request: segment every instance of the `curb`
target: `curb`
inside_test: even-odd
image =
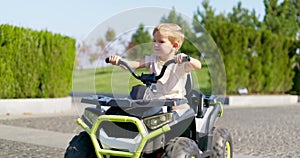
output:
[[[37,98],[31,99],[33,98],[27,99],[0,99],[0,114],[7,114],[5,115],[14,114],[27,114],[48,113],[55,113],[64,111],[69,110],[72,108],[72,98],[70,97],[66,97],[62,98]]]
[[[0,115],[21,114],[31,114],[52,113],[57,113],[67,111],[72,109],[72,97],[80,97],[89,95],[89,93],[74,93],[70,95],[72,96],[61,98],[50,98],[28,99],[0,99]],[[270,106],[287,105],[300,103],[300,96],[296,95],[272,95],[268,96],[268,95],[264,96],[256,95],[243,95],[239,96],[228,96],[224,98],[224,105],[231,107],[247,107]],[[127,97],[124,95],[115,95],[122,97]],[[112,95],[110,94],[102,94],[105,95]]]
[[[271,106],[296,104],[299,102],[299,96],[295,95],[243,95],[239,96],[228,96],[227,99],[225,99],[227,103],[227,105],[237,107],[247,107],[254,106],[252,107],[259,106]]]

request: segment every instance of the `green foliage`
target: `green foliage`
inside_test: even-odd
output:
[[[227,78],[227,92],[231,94],[236,92],[237,88],[242,87],[247,87],[250,93],[283,93],[291,89],[292,81],[294,74],[291,68],[291,62],[289,56],[289,49],[292,43],[288,38],[283,38],[268,31],[257,31],[253,29],[248,29],[242,26],[229,24],[218,25],[219,27],[225,30],[229,30],[228,32],[224,31],[222,35],[218,34],[218,38],[225,39],[218,41],[219,49],[223,52]]]
[[[297,43],[296,39],[298,38],[299,39],[300,23],[300,1],[298,0],[284,0],[283,2],[279,3],[278,4],[278,0],[264,0],[264,4],[266,9],[266,14],[261,29],[266,29],[271,31],[272,33],[277,34],[281,36],[289,37],[295,40],[291,43]],[[293,88],[291,89],[291,93],[295,93],[300,94],[300,86],[299,71],[300,70],[295,67],[293,68],[295,75],[293,79]],[[300,49],[300,46],[296,44],[296,48],[290,48],[289,51],[290,60],[295,64],[299,64],[299,61],[295,60],[295,59],[299,58],[297,54],[294,54],[297,48]],[[299,40],[298,41],[299,44]]]
[[[199,10],[195,16],[195,19],[202,22],[205,27],[216,43],[223,58],[225,66],[227,79],[227,93],[232,94],[236,94],[239,87],[247,87],[250,93],[263,93],[267,94],[274,93],[283,93],[287,92],[292,88],[294,73],[292,69],[292,62],[290,59],[290,50],[294,42],[294,40],[287,37],[274,34],[270,31],[266,30],[257,30],[258,26],[254,17],[255,13],[250,14],[247,10],[242,9],[240,3],[236,9],[235,7],[233,13],[229,14],[229,18],[224,18],[224,15],[215,15],[211,5],[210,7],[207,0],[203,2],[204,11]],[[199,26],[194,26],[196,32]]]
[[[131,40],[128,45],[127,50],[127,54],[129,59],[134,59],[132,60],[140,59],[146,55],[149,55],[153,53],[152,44],[152,38],[148,31],[148,30],[145,29],[143,24],[140,24],[136,32],[132,35]]]
[[[294,47],[289,51],[293,53],[291,54],[293,61],[292,59],[293,65],[293,69],[295,73],[295,78],[294,76],[293,83],[294,81],[293,87],[291,91],[292,94],[296,94],[300,95],[300,40],[298,40],[298,41],[294,43]]]
[[[8,25],[0,25],[0,81],[0,85],[2,88],[0,92],[0,98],[35,98],[58,97],[68,96],[71,91],[72,74],[75,55],[75,40],[68,37],[62,36],[57,34],[53,34],[47,31],[40,31],[40,32]]]
[[[300,21],[296,19],[300,17],[299,13],[300,7],[299,2],[299,0],[297,4],[295,0],[294,3],[290,3],[293,1],[288,0],[284,0],[282,3],[278,4],[278,0],[264,0],[264,4],[266,9],[266,14],[264,18],[264,28],[276,34],[289,37],[295,38],[297,33],[299,30],[299,23]]]
[[[116,35],[115,36],[115,31],[111,28],[109,28],[106,33],[105,36],[106,41],[111,41],[115,39]]]
[[[257,17],[256,16],[255,10],[254,10],[250,13],[248,9],[242,8],[242,3],[240,2],[239,1],[236,7],[233,7],[233,9],[232,13],[229,13],[228,16],[228,20],[232,23],[240,24],[246,27],[249,27],[256,28],[260,26],[260,22],[259,22]]]

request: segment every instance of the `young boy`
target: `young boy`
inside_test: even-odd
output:
[[[153,35],[153,45],[154,53],[149,56],[145,56],[145,58],[141,60],[137,61],[126,61],[133,69],[144,68],[149,69],[150,73],[160,74],[163,65],[167,60],[175,59],[177,64],[173,64],[169,65],[163,77],[157,82],[155,92],[146,92],[147,98],[154,98],[177,99],[183,99],[186,94],[185,89],[185,85],[187,78],[187,74],[192,70],[197,70],[201,69],[201,62],[196,59],[191,57],[189,62],[182,63],[182,58],[188,55],[182,53],[176,54],[181,47],[184,40],[184,35],[182,29],[178,25],[171,23],[163,23],[154,28]],[[110,64],[117,65],[120,57],[114,55],[109,57]]]

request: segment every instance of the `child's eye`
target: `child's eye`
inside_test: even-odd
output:
[[[154,43],[157,43],[155,42],[160,43],[166,43],[166,42],[162,40],[158,40],[157,42],[157,40],[153,40]]]

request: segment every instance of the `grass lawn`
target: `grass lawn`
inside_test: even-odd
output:
[[[91,92],[108,93],[125,94],[129,94],[130,90],[133,85],[142,84],[139,80],[136,79],[127,71],[115,66],[111,66],[107,67],[94,69],[78,69],[73,72],[73,92]],[[197,71],[193,71],[194,87],[201,90],[202,92],[207,94],[210,93],[211,88],[210,83],[210,78],[208,69],[204,64],[202,69]],[[135,72],[140,75],[142,72],[147,73],[149,72],[145,69],[140,69]]]

